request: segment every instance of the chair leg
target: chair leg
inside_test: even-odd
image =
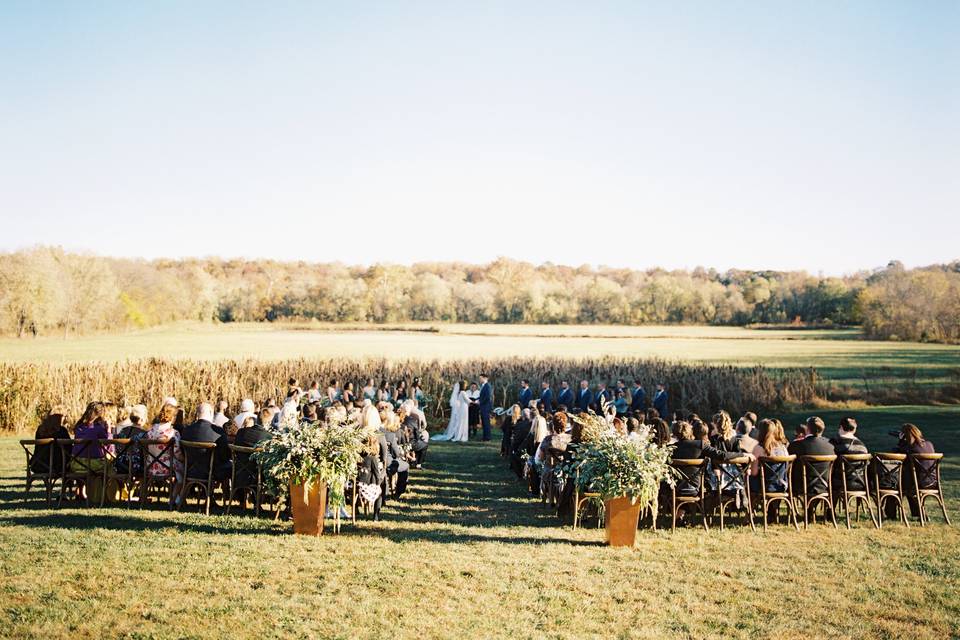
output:
[[[849,531],[851,529],[850,514],[850,502],[851,498],[845,496],[843,501],[844,503],[844,512],[846,523],[846,527]],[[852,498],[855,504],[856,514],[859,517],[859,510],[860,504],[858,499]]]
[[[941,493],[937,495],[937,499],[943,515],[945,521],[947,525],[951,524],[945,508],[945,504],[941,491]]]

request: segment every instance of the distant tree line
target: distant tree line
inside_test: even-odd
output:
[[[716,325],[785,324],[828,326],[862,325],[869,336],[887,339],[960,342],[960,261],[909,270],[896,261],[881,269],[840,277],[824,277],[798,272],[696,269],[673,271],[535,265],[503,258],[481,266],[458,263],[420,263],[410,266],[376,264],[369,267],[317,263],[210,259],[154,260],[107,258],[66,252],[58,248],[41,247],[0,255],[0,332],[15,335],[81,332],[146,327],[185,319],[220,322],[294,320],[385,323],[411,321],[493,323],[711,324]]]

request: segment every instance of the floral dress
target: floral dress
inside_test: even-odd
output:
[[[180,444],[180,436],[171,423],[157,423],[152,425],[146,436],[149,440],[159,440],[172,439],[174,443],[173,447],[165,450],[165,445],[153,444],[148,445],[148,450],[151,456],[158,456],[157,460],[151,459],[147,471],[150,476],[163,476],[168,475],[171,462],[178,480],[183,477],[183,469],[182,454]]]

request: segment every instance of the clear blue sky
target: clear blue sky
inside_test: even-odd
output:
[[[240,256],[358,263],[445,260],[486,261],[502,255],[538,262],[626,266],[779,268],[842,273],[899,259],[911,266],[960,258],[960,2],[539,2],[391,3],[43,2],[0,2],[0,250],[42,243],[123,256]]]

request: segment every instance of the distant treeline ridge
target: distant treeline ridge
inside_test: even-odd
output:
[[[672,271],[535,265],[503,258],[487,264],[427,263],[362,267],[320,263],[209,259],[155,260],[108,258],[66,252],[59,248],[41,247],[0,255],[0,332],[11,335],[82,332],[145,327],[183,320],[232,322],[313,319],[329,322],[400,322],[409,321],[556,324],[570,323],[639,325],[680,323],[741,326],[751,324],[861,325],[872,338],[945,342],[960,342],[960,261],[908,270],[895,261],[883,268],[841,277],[824,277],[798,272],[696,269]]]

